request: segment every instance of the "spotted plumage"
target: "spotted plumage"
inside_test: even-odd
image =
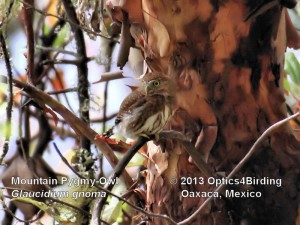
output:
[[[143,85],[126,97],[122,103],[113,128],[102,135],[107,138],[114,134],[119,134],[127,138],[136,139],[140,136],[148,137],[160,133],[170,118],[172,113],[172,107],[175,101],[174,92],[174,82],[164,75],[159,73],[148,73],[141,80]]]

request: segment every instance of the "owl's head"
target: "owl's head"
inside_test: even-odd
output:
[[[142,78],[142,82],[143,88],[145,91],[146,95],[152,96],[153,95],[161,95],[168,96],[172,95],[175,90],[175,86],[173,81],[167,77],[167,76],[160,73],[156,73],[152,72],[154,73],[148,73]]]

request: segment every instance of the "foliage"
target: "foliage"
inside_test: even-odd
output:
[[[0,31],[3,25],[4,26],[5,26],[9,20],[16,16],[18,13],[22,4],[22,2],[20,1],[6,0],[8,1],[0,1]]]
[[[288,52],[284,55],[286,56],[285,61],[285,67],[284,69],[286,73],[286,77],[284,79],[284,86],[288,105],[289,104],[293,107],[297,104],[300,99],[300,94],[299,96],[300,90],[300,65],[298,60],[293,52]]]
[[[105,89],[109,82],[124,78],[123,73],[116,75],[108,73],[100,84],[82,84],[82,78],[98,80],[101,72],[106,72],[115,63],[111,61],[117,40],[113,40],[109,35],[111,19],[98,1],[73,1],[74,7],[66,8],[67,3],[72,1],[61,1],[54,0],[38,2],[31,8],[32,1],[20,1],[0,1],[0,29],[11,38],[23,33],[27,40],[19,39],[23,42],[27,41],[28,48],[24,58],[22,53],[23,49],[11,53],[16,61],[11,62],[13,77],[24,84],[29,80],[44,93],[48,97],[55,101],[63,103],[72,113],[100,131],[102,127],[110,127],[110,121],[116,114],[107,109],[108,93],[111,89]],[[27,221],[40,210],[44,212],[41,222],[49,217],[59,223],[80,224],[87,223],[86,219],[91,219],[91,212],[94,205],[95,197],[83,197],[98,193],[106,194],[98,184],[80,184],[84,179],[96,181],[107,176],[104,175],[111,172],[107,165],[110,160],[102,156],[103,148],[94,149],[83,135],[78,133],[75,122],[71,123],[65,120],[64,115],[59,115],[50,107],[32,98],[21,88],[14,88],[13,111],[13,117],[18,119],[11,125],[2,120],[0,124],[0,136],[4,136],[7,130],[12,130],[14,138],[10,139],[9,158],[4,158],[7,168],[2,168],[3,172],[1,177],[8,189],[2,197],[9,200],[10,206],[14,205],[24,213],[24,217]],[[101,217],[111,223],[124,222],[124,210],[128,217],[131,212],[127,204],[114,197],[109,197]],[[68,193],[68,195],[40,198],[30,198],[22,195],[12,198],[11,194],[14,189],[21,189],[37,193],[42,193],[49,189],[54,193]],[[1,117],[6,118],[6,111],[9,91],[7,83],[8,79],[2,79],[5,70],[1,70],[0,97],[1,101],[0,108]],[[31,180],[41,178],[55,180],[58,184],[50,185],[46,181],[45,185],[30,185]],[[143,167],[144,157],[137,154],[128,167]],[[52,140],[59,144],[62,157],[58,158],[50,144]],[[118,195],[127,190],[124,184],[120,183],[111,191]],[[129,145],[121,145],[114,148],[122,153],[115,153],[121,158]],[[17,71],[16,66],[19,60],[26,60],[28,67]],[[11,177],[16,177],[24,180],[25,184],[11,184]],[[16,209],[7,208],[4,218],[10,218],[9,213],[14,214]],[[102,48],[92,55],[87,52],[95,52],[93,48],[99,44]],[[91,121],[82,115],[82,110],[91,115]],[[34,16],[32,21],[26,15],[31,9]],[[68,172],[62,162],[73,168],[73,172]],[[8,38],[6,44],[9,51],[12,44]],[[19,29],[15,30],[10,24],[18,24]],[[106,147],[113,156],[117,159],[110,147]],[[66,178],[74,183],[61,182]],[[72,68],[77,68],[77,74],[72,72]],[[87,67],[88,63],[93,65],[91,70]],[[72,16],[72,9],[75,14],[79,20]],[[90,104],[87,94],[92,96]],[[84,106],[79,109],[78,102]],[[118,33],[113,37],[118,39]],[[34,43],[34,49],[29,48]],[[1,54],[1,60],[6,58]],[[1,137],[1,151],[3,141]],[[80,198],[78,193],[83,193]],[[123,97],[124,93],[118,93]],[[23,25],[24,30],[20,29]]]

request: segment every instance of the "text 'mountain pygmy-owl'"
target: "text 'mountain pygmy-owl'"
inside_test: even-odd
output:
[[[142,86],[135,90],[124,99],[120,107],[120,109],[115,121],[115,125],[108,131],[103,134],[103,137],[108,138],[113,134],[119,134],[127,138],[136,139],[140,136],[148,137],[152,135],[156,135],[160,133],[170,118],[172,113],[172,107],[175,101],[175,85],[173,81],[165,75],[156,72],[152,72],[144,75],[142,79]]]

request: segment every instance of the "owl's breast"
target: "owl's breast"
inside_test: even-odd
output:
[[[124,115],[124,116],[121,123],[116,126],[114,132],[120,134],[125,137],[133,139],[137,139],[140,136],[147,136],[154,135],[160,133],[169,120],[171,116],[172,111],[171,106],[167,105],[163,107],[157,112],[153,114],[148,116],[144,113],[143,113],[138,116],[131,113]]]
[[[148,136],[160,133],[166,124],[169,120],[171,116],[171,109],[169,106],[165,105],[163,109],[155,114],[154,114],[147,119],[145,123],[137,132],[137,134],[143,134]]]

